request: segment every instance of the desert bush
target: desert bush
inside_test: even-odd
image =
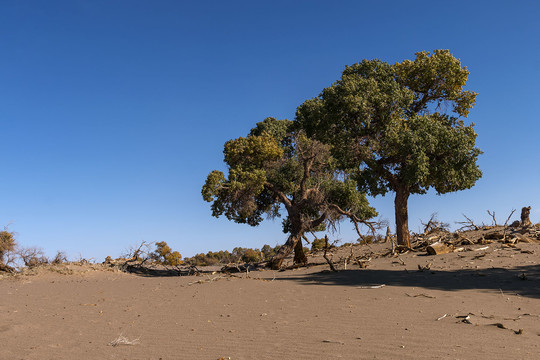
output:
[[[49,262],[48,258],[44,254],[43,250],[39,248],[35,247],[31,247],[27,248],[21,248],[17,250],[17,254],[23,262],[25,266],[29,268],[33,268],[38,266],[48,264]]]
[[[382,235],[378,234],[372,235],[374,234],[369,234],[371,235],[363,235],[363,237],[358,239],[358,243],[363,244],[371,244],[377,242],[382,242],[384,241],[384,237]]]
[[[58,251],[54,258],[50,259],[50,263],[55,265],[59,265],[60,264],[65,263],[68,261],[67,256],[64,251]]]
[[[177,251],[173,251],[167,244],[168,243],[164,242],[156,242],[156,249],[154,253],[153,252],[153,257],[162,264],[164,265],[177,266],[183,263],[181,254]]]

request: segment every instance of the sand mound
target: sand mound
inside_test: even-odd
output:
[[[335,273],[329,271],[324,259],[319,256],[310,258],[311,266],[295,270],[279,271],[257,271],[227,275],[222,273],[180,277],[143,276],[107,270],[100,266],[69,271],[42,271],[30,276],[4,277],[0,282],[0,359],[343,359],[468,359],[537,358],[540,344],[540,269],[537,244],[519,243],[515,248],[495,243],[484,246],[480,245],[469,246],[463,252],[432,256],[411,252],[393,257],[373,257],[365,268],[351,262],[346,270]],[[353,248],[355,256],[366,259],[372,254],[383,252],[385,244]],[[344,257],[352,249],[343,249],[334,254],[334,260]]]

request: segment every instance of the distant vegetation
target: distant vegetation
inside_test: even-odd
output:
[[[35,247],[24,247],[17,245],[15,237],[15,233],[8,230],[8,226],[5,226],[3,231],[0,231],[0,271],[9,272],[15,272],[16,268],[19,267],[33,268],[42,265],[51,264],[55,265],[67,262],[67,258],[66,254],[60,251],[52,258],[47,258],[42,249]]]
[[[185,259],[186,264],[197,266],[207,266],[220,264],[237,263],[241,262],[252,263],[269,260],[276,254],[280,247],[281,246],[272,247],[269,245],[265,245],[260,249],[256,249],[236,247],[232,252],[226,251],[228,250],[215,252],[210,251],[206,254],[202,253],[196,255],[190,258]]]

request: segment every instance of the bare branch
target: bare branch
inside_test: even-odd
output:
[[[329,264],[330,268],[333,272],[337,272],[337,270],[334,265],[331,259],[328,258],[327,253],[327,252],[330,247],[328,240],[328,236],[326,234],[325,236],[325,244],[323,257],[327,262]]]
[[[465,218],[468,221],[456,222],[458,224],[464,225],[459,230],[459,231],[468,229],[469,230],[473,229],[475,230],[479,230],[480,228],[468,217],[464,214],[462,214]]]
[[[506,220],[504,224],[505,227],[507,227],[509,221],[512,216],[516,210],[517,209],[512,209],[511,213],[509,215]]]
[[[512,209],[511,213],[510,214],[506,220],[504,225],[503,236],[503,241],[506,240],[506,235],[508,227],[508,222],[513,214],[516,210],[517,209]]]
[[[493,225],[496,226],[498,226],[495,216],[495,211],[491,212],[490,210],[487,210],[487,212],[491,217],[493,221]]]
[[[363,240],[364,238],[361,233],[359,227],[359,223],[367,226],[374,235],[376,231],[381,226],[382,222],[375,222],[363,220],[360,219],[354,214],[349,211],[342,210],[338,205],[333,204],[329,204],[329,208],[335,211],[341,215],[347,216],[354,225],[357,233]]]
[[[433,213],[427,223],[425,223],[421,221],[421,223],[424,227],[423,235],[426,235],[433,232],[438,230],[447,231],[449,226],[449,224],[438,221],[437,217],[437,213]]]

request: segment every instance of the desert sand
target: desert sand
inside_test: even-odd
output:
[[[267,270],[233,274],[209,273],[199,276],[141,276],[99,266],[75,266],[42,270],[33,275],[4,276],[0,281],[0,360],[33,359],[251,359],[540,359],[540,245],[520,243],[515,249],[495,242],[487,246],[470,245],[463,252],[432,256],[411,252],[399,256],[373,258],[366,269],[350,263],[346,270],[332,273],[320,255],[310,258],[310,266],[282,271]],[[383,251],[386,244],[354,247],[356,254]]]

